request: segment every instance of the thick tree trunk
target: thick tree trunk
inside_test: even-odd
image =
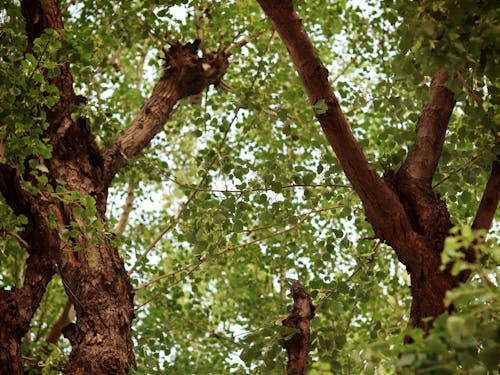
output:
[[[228,66],[229,51],[209,52],[202,57],[198,56],[198,43],[174,44],[165,54],[166,66],[152,93],[135,119],[109,149],[100,150],[84,119],[72,120],[71,106],[81,104],[73,89],[73,79],[68,61],[59,65],[60,74],[48,80],[59,90],[59,100],[52,108],[43,108],[49,125],[43,136],[52,146],[52,158],[40,161],[47,169],[45,176],[51,189],[32,181],[41,191],[34,195],[23,189],[20,180],[28,181],[25,176],[21,177],[16,167],[0,163],[0,191],[15,213],[27,216],[29,221],[20,241],[30,255],[24,285],[18,289],[0,291],[0,371],[15,375],[23,373],[20,349],[21,343],[48,284],[55,272],[59,273],[68,296],[76,311],[76,324],[71,324],[63,331],[73,347],[66,369],[67,374],[127,374],[134,362],[131,334],[131,326],[134,315],[132,287],[123,262],[107,234],[105,213],[108,187],[115,175],[127,159],[137,155],[163,127],[176,103],[183,98],[200,92],[209,85],[217,83],[225,73]],[[26,21],[27,51],[32,52],[34,40],[49,28],[57,31],[64,27],[57,0],[25,0],[20,3]],[[93,216],[101,225],[86,222],[74,208],[93,208]],[[60,185],[62,180],[70,198],[65,198],[53,193]],[[69,230],[73,231],[71,237],[64,236]],[[74,192],[79,194],[75,200]]]

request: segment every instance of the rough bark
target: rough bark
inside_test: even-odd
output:
[[[441,271],[441,254],[446,236],[452,225],[445,203],[439,199],[432,189],[432,181],[441,153],[449,120],[455,104],[453,93],[444,86],[449,76],[446,72],[438,72],[434,75],[430,88],[431,100],[423,106],[417,128],[417,144],[399,171],[389,173],[381,179],[373,170],[356,140],[328,81],[328,72],[318,56],[308,35],[295,11],[292,0],[257,0],[280,36],[293,62],[312,105],[324,102],[327,106],[327,111],[316,111],[316,116],[346,175],[363,203],[365,214],[378,237],[394,249],[399,260],[406,266],[411,278],[412,305],[410,315],[411,326],[428,329],[432,323],[432,319],[445,311],[443,299],[447,291],[455,287],[463,279],[451,275],[447,270]],[[489,200],[481,211],[486,213],[476,216],[481,217],[491,216],[492,204]],[[499,201],[491,192],[486,199]],[[494,190],[495,181],[488,185]]]
[[[217,84],[225,73],[228,66],[228,53],[221,51],[208,53],[202,57],[198,57],[197,52],[199,41],[183,45],[175,44],[168,51],[164,50],[165,56],[165,64],[164,73],[155,86],[151,95],[146,101],[138,114],[123,134],[117,138],[112,147],[104,152],[105,162],[105,177],[107,182],[111,180],[123,162],[137,155],[163,127],[175,105],[181,99],[198,93],[211,84]]]
[[[32,196],[21,187],[21,178],[15,166],[0,164],[0,191],[16,214],[27,215],[29,222],[22,237],[30,254],[23,287],[18,289],[0,290],[0,369],[14,375],[24,373],[20,352],[21,340],[28,330],[30,321],[52,276],[58,271],[70,301],[74,305],[77,323],[68,325],[63,332],[73,347],[65,370],[69,374],[127,374],[134,361],[130,327],[134,316],[132,287],[122,259],[103,230],[85,231],[82,219],[75,216],[74,209],[80,202],[67,203],[43,190],[38,196]],[[175,44],[166,52],[166,65],[162,75],[140,113],[109,150],[100,150],[84,119],[72,120],[70,106],[82,103],[75,94],[69,63],[61,63],[59,75],[50,79],[50,83],[58,88],[60,100],[51,108],[44,108],[49,126],[43,135],[52,145],[52,157],[44,162],[48,170],[46,177],[54,189],[58,180],[65,181],[67,191],[76,191],[83,197],[91,197],[96,207],[96,218],[106,228],[106,203],[109,184],[125,160],[138,154],[163,127],[177,101],[185,97],[199,92],[209,85],[218,82],[228,67],[227,52],[208,52],[203,58],[197,55],[197,42],[183,45]],[[21,2],[22,13],[26,20],[27,50],[31,52],[34,40],[48,28],[59,30],[64,28],[57,0],[26,0]],[[76,222],[81,226],[76,238],[66,239],[59,235]],[[55,227],[49,223],[49,214],[55,218]]]
[[[288,355],[287,370],[287,375],[303,375],[306,371],[308,360],[308,343],[311,326],[311,321],[314,317],[314,307],[310,296],[307,291],[303,288],[299,281],[295,280],[291,287],[291,291],[294,303],[293,304],[291,314],[281,322],[285,326],[298,329],[299,331],[289,339],[284,341],[283,347],[287,350]]]

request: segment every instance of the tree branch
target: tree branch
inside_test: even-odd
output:
[[[352,133],[328,80],[328,72],[318,56],[308,35],[295,11],[291,0],[257,0],[279,34],[291,57],[311,103],[315,110],[316,116],[346,175],[363,203],[366,215],[378,236],[387,241],[394,249],[406,249],[398,252],[399,259],[407,265],[416,260],[416,252],[410,250],[407,244],[416,240],[412,226],[397,195],[386,183],[379,178],[369,163]]]
[[[127,195],[123,209],[122,213],[121,213],[119,221],[115,229],[115,233],[120,235],[124,233],[124,231],[129,219],[129,216],[133,208],[133,204],[135,196],[134,190],[135,190],[134,184],[130,180],[127,189]]]
[[[471,228],[477,230],[481,229],[488,230],[491,225],[497,209],[500,198],[500,163],[497,161],[493,161],[491,173],[478,208],[476,214],[474,221]]]
[[[30,322],[41,300],[46,289],[47,285],[55,273],[55,268],[53,263],[48,257],[37,254],[31,254],[28,259],[24,282],[21,288],[9,290],[0,289],[0,335],[3,341],[0,347],[0,367],[5,373],[14,374],[23,373],[20,352],[20,345],[22,337],[28,332],[30,326]]]
[[[151,95],[145,102],[139,113],[127,128],[124,134],[118,137],[111,148],[104,151],[105,167],[105,181],[109,183],[124,161],[136,156],[148,145],[152,138],[162,130],[172,111],[177,102],[181,99],[198,93],[210,85],[218,83],[227,70],[229,55],[222,51],[209,52],[202,57],[197,56],[198,41],[184,45],[173,44],[169,51],[164,50],[165,54],[165,65],[163,74],[155,86]]]
[[[287,350],[288,356],[287,375],[301,375],[305,374],[307,365],[308,351],[308,342],[311,325],[311,321],[314,317],[315,308],[312,304],[311,298],[307,291],[303,288],[299,281],[295,280],[291,287],[291,291],[294,302],[291,313],[287,318],[282,321],[282,325],[292,328],[298,329],[298,332],[289,339],[284,341],[283,347]]]
[[[66,303],[59,317],[52,327],[46,338],[46,342],[49,344],[56,344],[60,337],[63,330],[66,326],[72,322],[75,317],[75,311],[72,303],[70,299],[67,299]]]
[[[417,127],[418,145],[407,157],[401,169],[412,178],[422,180],[430,185],[440,158],[447,128],[455,103],[454,94],[444,86],[449,77],[446,72],[442,71],[435,74],[430,85],[430,91],[431,101],[423,105]]]

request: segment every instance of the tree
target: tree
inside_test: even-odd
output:
[[[346,2],[239,1],[235,2],[171,1],[164,5],[146,1],[73,4],[47,0],[7,2],[2,17],[0,190],[2,194],[3,270],[0,303],[0,367],[9,373],[65,370],[77,374],[127,373],[134,364],[138,373],[221,373],[253,370],[274,371],[286,364],[282,344],[290,354],[298,331],[287,306],[288,278],[301,280],[291,285],[295,303],[304,296],[316,306],[309,354],[311,371],[368,372],[376,366],[407,369],[434,366],[470,338],[490,330],[499,317],[498,294],[489,280],[498,259],[498,236],[485,237],[494,220],[500,194],[500,174],[496,110],[498,102],[498,46],[494,43],[499,21],[492,1],[369,2],[364,7]],[[451,363],[451,371],[474,368],[493,371],[500,338],[492,335],[467,345],[472,361]],[[442,345],[432,353],[422,342]],[[407,317],[413,330],[404,328],[401,317]],[[77,321],[68,325],[73,304]],[[404,335],[414,345],[401,346]],[[472,318],[474,330],[465,331]]]

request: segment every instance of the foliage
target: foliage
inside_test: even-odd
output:
[[[24,24],[16,1],[7,1],[0,13],[0,136],[2,161],[23,168],[23,172],[38,176],[40,194],[59,194],[61,200],[72,201],[82,221],[60,235],[69,240],[88,227],[110,232],[120,219],[129,186],[135,192],[134,208],[125,231],[114,238],[136,287],[134,338],[138,374],[280,373],[287,360],[280,343],[288,334],[280,324],[289,311],[289,280],[298,278],[320,307],[312,324],[310,374],[347,373],[493,373],[498,367],[499,323],[498,223],[487,242],[477,246],[481,261],[473,267],[456,257],[460,237],[449,240],[446,261],[455,259],[458,271],[472,267],[474,278],[447,296],[457,313],[439,318],[427,339],[405,327],[409,309],[409,278],[390,248],[375,241],[359,203],[313,116],[325,110],[323,101],[310,106],[283,47],[255,1],[154,1],[148,0],[95,2],[86,0],[76,3],[63,0],[65,31],[49,31],[34,42],[41,59],[25,53]],[[444,68],[462,76],[449,82],[458,99],[434,186],[447,203],[452,219],[465,232],[472,222],[493,159],[500,153],[490,129],[498,130],[498,6],[492,1],[373,1],[362,2],[315,0],[296,2],[298,10],[330,72],[332,82],[359,142],[379,174],[399,166],[414,142],[414,131],[432,72]],[[84,118],[102,147],[106,146],[131,123],[161,72],[161,48],[174,41],[185,42],[199,37],[193,15],[199,16],[206,49],[228,48],[245,39],[245,46],[235,47],[223,85],[205,90],[200,107],[182,101],[160,135],[116,177],[109,195],[108,229],[96,222],[93,198],[66,191],[62,181],[52,187],[44,178],[44,162],[53,152],[41,135],[48,124],[41,106],[52,107],[58,95],[47,81],[63,62],[70,62],[77,92],[87,98],[87,104],[73,109],[75,118]],[[43,355],[44,339],[66,301],[59,278],[51,283],[22,347],[28,370],[44,365],[45,373],[57,373],[70,345],[61,338],[52,354]],[[22,233],[27,218],[15,216],[2,199],[0,203],[1,286],[20,286],[26,253],[13,235]],[[415,339],[412,345],[402,346],[406,334]],[[471,96],[471,89],[480,97],[480,104]]]

